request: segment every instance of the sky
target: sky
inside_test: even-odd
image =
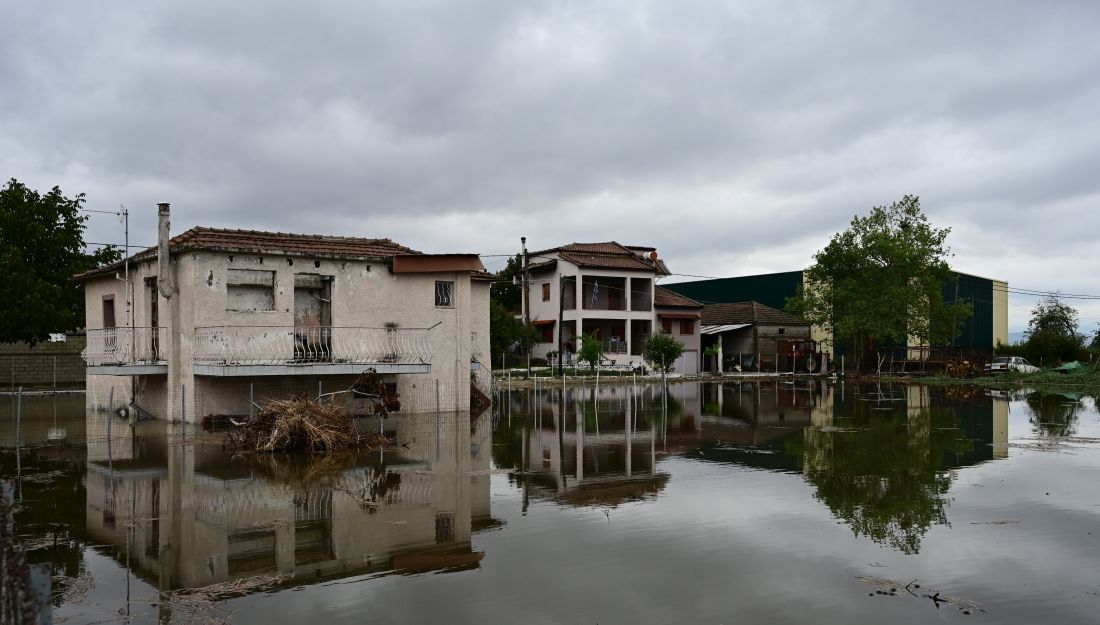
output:
[[[171,202],[174,234],[194,225],[389,238],[425,252],[477,252],[496,271],[525,235],[532,250],[576,241],[605,241],[654,246],[680,280],[800,269],[858,214],[915,194],[934,226],[950,228],[951,265],[960,271],[1009,281],[1010,287],[1100,296],[1095,257],[1100,209],[1100,2],[939,2],[602,1],[298,2],[267,0],[96,3],[61,1],[4,3],[0,31],[0,174],[43,191],[58,185],[66,195],[85,193],[90,210],[129,210],[132,243],[154,244],[157,202]],[[122,225],[111,215],[91,214],[87,241],[122,242]],[[1009,331],[1024,329],[1035,298],[1010,295]],[[1072,299],[1089,334],[1100,324],[1100,299]]]

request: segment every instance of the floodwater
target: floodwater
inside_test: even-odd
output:
[[[498,392],[491,413],[396,416],[384,424],[404,445],[382,452],[325,458],[232,456],[223,450],[220,435],[153,421],[130,426],[82,398],[25,398],[21,454],[0,453],[0,473],[22,499],[15,526],[33,561],[54,563],[53,622],[73,623],[683,623],[925,623],[935,621],[1009,623],[1095,623],[1100,610],[1100,421],[1095,398],[1025,391],[1009,395],[980,389],[801,382],[670,385],[666,398],[656,385],[566,389],[550,384],[536,391]],[[0,442],[15,440],[9,398],[0,398]]]

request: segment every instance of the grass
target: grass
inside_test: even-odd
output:
[[[972,378],[956,378],[941,376],[933,376],[917,378],[906,378],[894,377],[894,379],[933,384],[968,385],[986,388],[1009,388],[1030,387],[1038,390],[1051,389],[1070,389],[1100,392],[1100,371],[1093,369],[1085,369],[1080,371],[1064,374],[1046,370],[1031,374],[1012,372]]]

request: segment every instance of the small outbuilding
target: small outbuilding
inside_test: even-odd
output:
[[[748,371],[809,373],[825,370],[827,363],[812,339],[810,324],[793,315],[754,301],[746,302],[708,304],[703,307],[701,318],[701,347],[707,355],[705,369],[711,372],[727,372]]]

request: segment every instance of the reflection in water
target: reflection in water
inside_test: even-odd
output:
[[[1029,411],[1029,420],[1036,433],[1047,436],[1064,437],[1073,436],[1076,432],[1078,412],[1081,407],[1082,394],[1070,392],[1059,393],[1035,391],[1027,394],[1026,401]]]
[[[386,423],[406,446],[383,452],[325,456],[225,455],[217,435],[196,436],[179,425],[150,423],[106,437],[105,416],[90,413],[88,458],[86,510],[87,532],[92,540],[117,546],[135,573],[160,590],[201,587],[263,573],[292,575],[295,582],[382,572],[412,573],[434,570],[460,570],[479,566],[482,554],[471,549],[471,532],[489,516],[488,503],[488,418],[471,421],[468,414],[411,415]],[[363,429],[377,430],[377,420],[361,424]]]
[[[993,515],[959,494],[960,470],[1007,455],[1009,401],[975,389],[841,385],[789,380],[715,384],[674,384],[664,397],[659,386],[542,387],[537,391],[497,392],[492,413],[483,415],[399,415],[384,423],[405,446],[377,453],[323,456],[226,454],[219,437],[179,425],[144,421],[132,426],[97,394],[75,412],[36,405],[20,476],[27,504],[17,520],[34,562],[53,562],[61,592],[80,587],[65,579],[95,578],[91,597],[58,594],[59,618],[78,623],[124,618],[137,622],[192,620],[165,596],[171,591],[277,574],[288,591],[229,601],[241,623],[288,620],[296,603],[325,606],[316,618],[344,623],[369,614],[396,622],[477,621],[484,611],[506,610],[513,621],[541,609],[549,622],[605,621],[602,604],[623,605],[625,620],[666,622],[715,602],[702,620],[719,620],[719,612],[756,601],[792,623],[791,602],[812,610],[828,600],[836,622],[869,622],[852,616],[848,583],[877,557],[890,566],[924,566],[905,580],[969,568],[957,563],[937,569],[951,546],[1034,525],[979,526],[973,522],[1004,520],[1017,509]],[[1028,397],[1013,404],[1025,430],[1030,409],[1036,422],[1078,423],[1061,401]],[[565,579],[599,590],[572,592],[575,604],[544,603],[546,586]],[[970,473],[987,477],[984,493],[996,489],[1007,461]],[[827,578],[823,601],[802,590]],[[11,475],[15,458],[0,453],[0,474]],[[426,592],[438,608],[409,610]],[[378,596],[402,607],[373,614]],[[51,428],[66,430],[64,442],[50,437]],[[1077,427],[1088,434],[1091,420],[1083,417]],[[1062,455],[1044,454],[1039,461],[1058,462]],[[379,421],[367,421],[361,429],[375,431]],[[11,420],[0,414],[0,435]]]
[[[918,553],[923,535],[934,525],[946,525],[947,493],[953,481],[952,469],[1004,455],[1007,441],[1007,407],[979,390],[894,385],[846,389],[815,381],[672,385],[664,402],[658,387],[602,387],[597,398],[595,388],[553,389],[501,395],[495,464],[517,470],[512,479],[527,497],[544,498],[571,505],[610,506],[657,495],[669,480],[658,460],[668,454],[700,461],[732,463],[758,469],[801,473],[815,488],[815,497],[857,534],[905,553]]]

